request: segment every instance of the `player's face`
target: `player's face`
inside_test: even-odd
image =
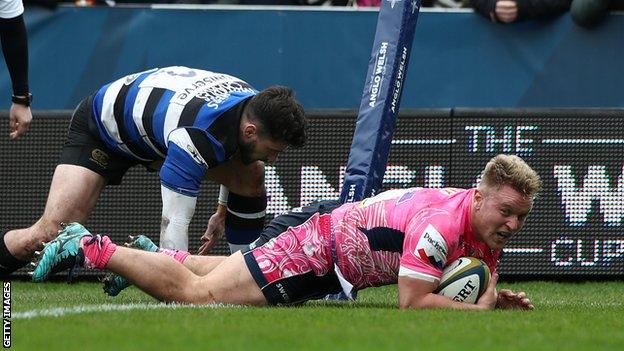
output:
[[[492,249],[502,249],[505,244],[521,229],[528,215],[532,208],[533,203],[532,198],[526,197],[508,185],[503,185],[498,189],[494,188],[488,189],[478,190],[475,196],[473,226],[475,233],[477,239],[484,242]]]
[[[288,146],[286,143],[269,138],[265,133],[261,132],[261,126],[258,125],[251,122],[246,122],[243,126],[241,135],[239,138],[239,148],[242,162],[245,164],[250,164],[257,161],[262,161],[266,163],[274,163],[277,159],[279,153],[285,150]]]
[[[286,149],[288,145],[282,142],[276,141],[266,137],[260,137],[244,141],[240,143],[241,157],[244,164],[249,164],[258,161],[262,161],[266,163],[273,163],[277,160],[278,154]]]

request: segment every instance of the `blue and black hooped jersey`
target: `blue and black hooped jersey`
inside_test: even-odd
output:
[[[93,113],[102,140],[113,150],[141,162],[164,160],[160,173],[161,183],[176,192],[191,196],[197,196],[202,181],[208,169],[226,161],[237,151],[239,126],[243,108],[247,100],[258,92],[247,83],[230,75],[176,66],[151,70],[126,76],[100,88],[93,98]]]

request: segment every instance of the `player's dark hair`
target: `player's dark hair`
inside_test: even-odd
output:
[[[268,135],[275,140],[284,142],[293,147],[301,147],[306,143],[307,121],[303,107],[294,99],[294,93],[292,89],[281,86],[273,86],[264,90],[252,97],[247,106],[248,116],[251,120],[259,122],[262,126],[261,131]]]

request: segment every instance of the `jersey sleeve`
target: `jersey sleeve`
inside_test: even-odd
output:
[[[439,280],[442,275],[443,268],[445,267],[450,251],[457,245],[456,241],[459,233],[455,233],[452,224],[453,222],[448,213],[444,212],[429,212],[415,217],[411,220],[406,229],[406,233],[403,247],[403,251],[400,262],[399,276],[405,276],[433,282]]]
[[[210,153],[200,153],[198,144],[201,145],[203,141],[199,140],[198,131],[191,128],[178,128],[170,133],[168,139],[168,149],[167,154],[160,171],[161,184],[166,187],[178,193],[189,196],[196,197],[198,196],[201,183],[205,176],[208,169],[215,164],[215,160]]]

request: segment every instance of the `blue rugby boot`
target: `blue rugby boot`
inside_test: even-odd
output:
[[[66,225],[62,223],[62,228],[56,238],[44,245],[44,249],[40,252],[35,252],[35,258],[38,262],[33,261],[31,265],[35,266],[35,270],[31,273],[33,282],[41,282],[49,278],[53,274],[70,268],[68,280],[71,281],[78,272],[84,261],[84,253],[80,246],[80,240],[84,237],[94,237],[91,233],[79,223],[71,223]]]
[[[118,274],[110,273],[102,278],[103,289],[106,294],[112,297],[116,296],[123,290],[131,285],[129,281]],[[149,238],[143,235],[135,236],[129,236],[130,242],[125,244],[125,246],[145,251],[157,252],[158,248]]]

